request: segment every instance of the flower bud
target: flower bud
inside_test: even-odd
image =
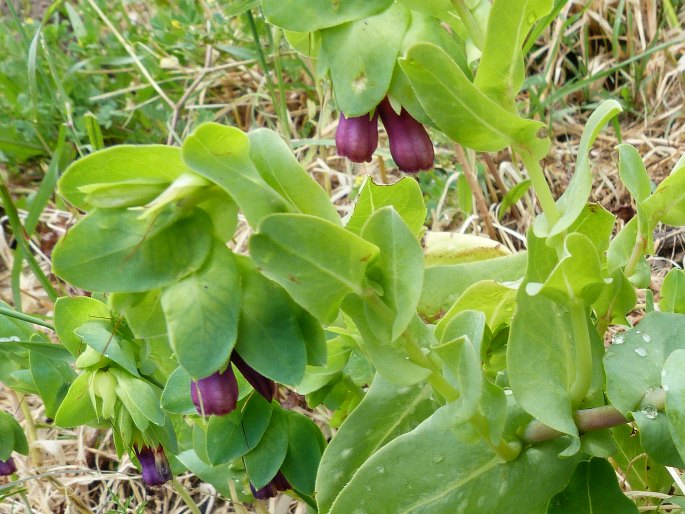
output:
[[[433,145],[427,132],[423,125],[416,120],[403,108],[398,115],[394,110],[386,96],[378,106],[378,110],[388,135],[391,156],[401,171],[413,173],[420,171],[432,169],[434,157]]]
[[[291,489],[291,485],[280,470],[279,470],[272,480],[263,487],[259,489],[255,489],[253,485],[250,482],[250,488],[253,495],[256,499],[264,500],[270,498],[275,497],[279,491],[285,491]]]
[[[378,113],[376,112],[371,116],[367,114],[357,117],[346,118],[341,111],[336,134],[336,144],[337,154],[345,157],[354,162],[370,162],[377,147],[378,143]]]
[[[135,453],[141,466],[143,482],[147,486],[159,486],[172,479],[172,475],[168,461],[161,445],[156,448],[144,446],[140,450],[134,448]]]
[[[231,360],[236,366],[243,376],[253,388],[269,402],[273,400],[277,390],[277,385],[271,380],[265,377],[248,365],[235,350],[231,355]]]
[[[227,368],[223,373],[217,372],[209,376],[196,381],[191,382],[191,398],[199,414],[210,415],[225,415],[233,411],[236,407],[239,394],[238,391],[238,385],[230,363]]]
[[[14,461],[12,457],[9,457],[6,461],[0,460],[0,476],[7,476],[11,475],[16,472],[16,466]]]

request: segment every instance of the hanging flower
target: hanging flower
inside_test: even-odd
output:
[[[248,365],[235,350],[231,356],[231,360],[236,366],[242,375],[255,390],[269,402],[273,400],[277,390],[277,386],[274,381],[265,377]]]
[[[238,385],[230,363],[224,372],[217,372],[209,376],[196,381],[191,382],[191,398],[199,414],[210,415],[225,415],[233,411],[236,407],[238,396]]]
[[[336,135],[336,147],[338,155],[343,156],[354,162],[370,162],[377,147],[378,143],[378,113],[374,111],[373,115],[369,114],[365,114],[361,116],[348,118],[341,112],[340,115]]]
[[[278,494],[279,491],[285,491],[291,489],[291,485],[280,470],[279,470],[272,480],[263,487],[259,489],[255,489],[253,485],[250,482],[250,488],[254,497],[257,499],[263,500],[274,497]]]
[[[134,448],[135,453],[141,466],[143,482],[148,486],[159,486],[172,479],[172,475],[168,461],[161,445],[155,448],[144,446],[139,450]]]
[[[0,460],[0,476],[7,476],[11,475],[16,472],[16,465],[12,457],[10,457],[6,460]]]

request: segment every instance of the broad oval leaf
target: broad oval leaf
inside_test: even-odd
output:
[[[547,153],[550,143],[548,139],[538,136],[545,124],[522,118],[506,110],[490,99],[474,86],[454,60],[441,48],[435,45],[422,43],[411,48],[404,59],[400,59],[400,65],[408,78],[424,110],[442,131],[455,141],[475,150],[493,152],[509,146],[526,150],[537,159],[541,159]]]
[[[264,14],[269,22],[290,31],[311,32],[324,28],[342,24],[346,22],[371,16],[385,9],[392,4],[392,0],[346,0],[342,3],[338,0],[318,0],[315,4],[308,0],[295,0],[287,3],[280,0],[262,0],[262,7]]]
[[[330,69],[331,77],[338,104],[342,112],[348,117],[361,116],[372,111],[385,96],[389,87],[404,34],[409,21],[409,11],[401,5],[393,4],[386,10],[374,16],[364,18],[321,30],[322,45],[321,54]]]
[[[83,325],[88,321],[92,321],[105,319],[109,319],[111,315],[107,306],[103,303],[91,297],[79,296],[74,297],[64,297],[58,298],[55,304],[54,321],[56,331],[60,341],[74,357],[78,357],[83,349],[83,343],[81,338],[74,333],[75,329]]]
[[[75,286],[86,290],[104,292],[141,292],[165,286],[200,268],[209,253],[211,246],[211,223],[205,213],[195,209],[190,216],[179,217],[172,211],[166,211],[151,221],[137,219],[140,212],[114,209],[92,211],[78,223],[57,243],[52,254],[54,273]]]
[[[375,259],[379,251],[376,246],[332,223],[313,216],[298,214],[277,214],[265,219],[260,228],[260,232],[250,239],[250,253],[255,263],[265,275],[280,284],[299,304],[324,323],[331,323],[338,314],[340,305],[345,296],[351,293],[362,294],[367,264]]]
[[[666,394],[665,402],[666,414],[669,424],[670,433],[681,458],[685,461],[685,415],[685,377],[683,371],[685,368],[685,349],[679,349],[672,352],[667,358],[662,371],[662,386]]]
[[[130,191],[130,195],[140,194],[145,195],[159,188],[159,184],[170,183],[183,174],[189,172],[189,168],[182,160],[180,148],[160,145],[146,145],[142,146],[120,145],[96,152],[78,160],[69,166],[58,182],[59,193],[70,203],[81,210],[88,210],[95,206],[87,198],[89,193],[81,188],[99,184],[103,187],[108,184],[116,188],[118,183]]]
[[[397,387],[377,374],[363,400],[344,422],[333,438],[324,452],[318,472],[316,485],[318,506],[321,512],[328,512],[333,502],[347,484],[355,475],[364,462],[380,449],[398,436],[413,429],[433,412],[435,404],[430,398],[430,387],[424,386]],[[369,493],[364,493],[363,497],[367,497]],[[387,472],[392,472],[390,467]]]
[[[240,282],[240,275],[232,252],[222,244],[215,244],[212,254],[202,269],[188,276],[165,289],[160,299],[168,327],[169,337],[179,363],[193,378],[198,379],[208,376],[222,368],[228,360],[237,338],[241,299]]]
[[[450,413],[444,408],[435,413],[414,430],[395,439],[369,458],[335,500],[330,511],[320,510],[334,514],[344,514],[360,511],[366,512],[421,513],[456,512],[487,514],[509,512],[544,513],[550,498],[566,485],[576,466],[578,457],[561,459],[557,456],[567,442],[559,439],[526,448],[516,460],[505,463],[484,443],[468,444],[461,442],[445,419]],[[545,480],[538,479],[544,473]]]
[[[278,406],[274,406],[272,414],[267,428],[256,447],[243,457],[249,480],[255,489],[260,489],[273,479],[283,463],[288,450],[288,423],[284,411]]]

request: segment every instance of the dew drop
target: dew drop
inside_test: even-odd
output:
[[[646,349],[642,347],[637,347],[639,348],[635,348],[634,352],[639,356],[641,357],[645,357],[647,354],[648,353]]]
[[[661,378],[666,377],[667,373],[666,369],[662,369],[661,374]]]
[[[666,384],[665,383],[662,387],[663,391],[668,392],[669,390],[669,386]]]
[[[444,455],[440,454],[433,454],[432,459],[435,464],[442,462],[444,459]]]
[[[352,449],[348,449],[350,448],[346,449],[341,452],[341,456],[343,459],[347,458],[351,455],[352,451]]]
[[[657,417],[658,413],[657,409],[655,407],[651,406],[646,406],[641,411],[643,415],[649,419],[654,419]]]
[[[422,354],[427,356],[430,352],[430,349],[425,347],[424,346],[421,350]]]
[[[625,334],[623,333],[618,333],[613,336],[612,340],[612,344],[614,344],[619,345],[624,343],[625,341]]]
[[[646,343],[650,343],[651,341],[651,337],[649,334],[645,333],[642,336],[642,340]]]
[[[509,396],[513,394],[512,390],[510,389],[504,389],[504,391],[505,395]]]
[[[385,471],[384,467],[382,466],[378,466],[376,469],[376,470],[379,474],[383,474]]]

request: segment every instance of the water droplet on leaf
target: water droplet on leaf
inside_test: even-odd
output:
[[[648,334],[646,333],[642,335],[642,340],[646,343],[650,343],[651,341],[651,336]]]
[[[642,347],[637,347],[639,348],[635,348],[634,352],[639,356],[641,357],[645,357],[647,354],[648,353],[646,349]]]
[[[443,461],[444,459],[444,455],[440,454],[434,454],[432,458],[432,459],[434,463],[439,463]]]
[[[612,344],[614,344],[619,345],[624,343],[625,341],[625,334],[623,333],[618,333],[613,336],[612,340]]]
[[[654,419],[657,417],[658,413],[657,409],[655,407],[651,406],[646,406],[641,411],[643,415],[649,419]]]

